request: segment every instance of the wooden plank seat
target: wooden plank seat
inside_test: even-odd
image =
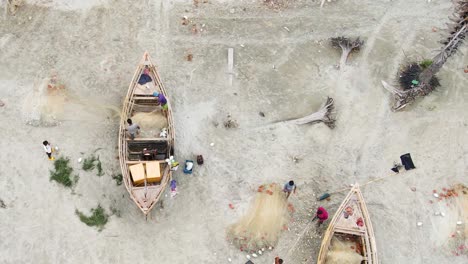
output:
[[[126,161],[126,164],[136,164],[152,162],[164,164],[166,164],[166,161],[164,160],[158,160],[156,161]]]
[[[150,100],[157,101],[158,98],[151,95],[152,96],[135,96],[131,99],[136,100]]]
[[[136,138],[132,140],[133,139],[127,138],[126,137],[126,141],[168,141],[168,138]]]

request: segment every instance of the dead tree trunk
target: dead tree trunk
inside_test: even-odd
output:
[[[455,9],[454,18],[449,19],[455,23],[447,29],[450,33],[449,37],[443,42],[444,46],[441,50],[432,60],[432,64],[423,70],[421,72],[418,76],[417,85],[407,90],[399,89],[392,87],[383,81],[384,88],[393,93],[395,97],[395,103],[393,107],[394,110],[399,110],[411,103],[418,97],[427,95],[435,89],[435,86],[432,81],[436,75],[443,66],[449,57],[455,53],[465,38],[468,30],[468,0],[458,0],[455,4]]]
[[[335,127],[335,123],[336,119],[333,117],[334,113],[334,101],[332,98],[328,97],[325,103],[321,106],[319,110],[307,116],[289,121],[295,124],[300,125],[311,123],[317,123],[322,122],[332,129]]]
[[[360,48],[364,43],[364,41],[361,41],[359,37],[353,41],[345,37],[337,37],[331,39],[331,45],[336,48],[340,48],[342,52],[339,64],[340,69],[344,69],[343,68],[346,64],[348,58],[350,54],[353,50],[359,50]]]

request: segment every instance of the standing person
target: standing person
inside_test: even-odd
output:
[[[51,146],[48,141],[43,141],[43,146],[46,153],[49,159],[49,160],[53,160],[56,158],[52,157],[52,150]]]
[[[133,123],[131,119],[127,119],[128,126],[127,130],[130,135],[130,139],[133,140],[134,140],[137,133],[139,133],[140,127],[136,124]]]
[[[317,210],[316,215],[313,220],[314,221],[315,219],[319,219],[318,223],[319,227],[324,221],[328,219],[328,213],[323,207],[319,207]]]
[[[283,264],[283,259],[279,258],[280,257],[275,257],[275,263],[273,264]]]
[[[292,191],[295,195],[296,191],[296,186],[294,182],[294,181],[290,180],[292,181],[290,181],[284,185],[283,192],[287,193],[287,197],[285,198],[289,198],[289,197]]]
[[[153,96],[158,97],[158,101],[160,104],[163,110],[167,110],[168,108],[167,100],[163,94],[158,92],[154,92],[153,95]]]

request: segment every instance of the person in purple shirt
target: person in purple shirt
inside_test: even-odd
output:
[[[159,102],[163,110],[167,110],[168,108],[167,100],[163,94],[158,92],[154,92],[153,95],[154,96],[158,98],[158,102]]]

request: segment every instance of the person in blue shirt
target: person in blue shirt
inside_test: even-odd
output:
[[[152,81],[152,79],[149,74],[149,69],[147,68],[145,68],[139,79],[138,83],[141,85],[143,85],[147,83]]]
[[[287,197],[285,198],[289,198],[289,197],[292,191],[295,195],[296,190],[296,186],[294,182],[294,181],[290,180],[292,181],[290,181],[284,185],[283,192],[287,193]]]

